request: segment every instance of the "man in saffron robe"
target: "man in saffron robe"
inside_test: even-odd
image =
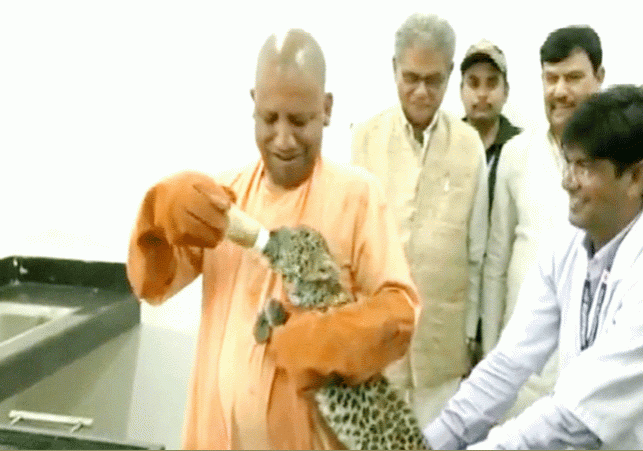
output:
[[[325,66],[323,54],[317,42],[303,30],[290,30],[283,36],[270,36],[259,53],[253,97],[256,141],[262,158],[234,174],[215,180],[201,173],[189,172],[172,175],[152,187],[144,198],[132,235],[128,260],[128,275],[137,296],[153,304],[163,302],[202,274],[203,278],[202,315],[185,419],[183,443],[185,448],[218,449],[337,449],[342,447],[318,414],[312,392],[337,375],[354,384],[379,374],[384,367],[403,356],[409,345],[419,308],[417,295],[391,213],[390,215],[380,183],[363,169],[332,163],[321,158],[322,129],[329,122],[333,96],[325,91]],[[275,329],[268,343],[256,343],[252,332],[257,313],[267,299],[276,298],[288,306],[280,275],[272,271],[260,253],[223,240],[227,223],[226,212],[235,200],[237,206],[269,229],[304,224],[319,230],[327,241],[332,254],[340,267],[343,286],[354,294],[357,302],[324,313],[299,310],[289,305],[292,313],[286,324]]]

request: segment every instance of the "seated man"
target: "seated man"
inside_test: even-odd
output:
[[[462,448],[483,439],[474,449],[559,449],[574,448],[641,449],[643,445],[643,274],[643,102],[643,89],[632,86],[616,86],[603,93],[594,94],[574,112],[564,131],[561,142],[567,164],[563,178],[563,187],[570,195],[568,215],[573,227],[559,231],[559,238],[542,254],[536,266],[528,272],[514,313],[495,348],[474,370],[437,419],[425,429],[425,435],[433,448]],[[558,345],[561,370],[552,394],[542,398],[513,419],[488,431],[512,404],[520,387],[532,373],[540,371]]]
[[[202,316],[185,420],[183,444],[186,448],[213,449],[338,449],[342,446],[322,421],[310,392],[338,375],[351,382],[365,381],[405,354],[412,335],[419,302],[395,227],[377,180],[361,169],[333,164],[321,158],[322,130],[331,117],[332,95],[324,93],[325,61],[318,43],[303,30],[291,30],[284,36],[270,36],[263,46],[258,57],[255,88],[251,92],[255,105],[255,135],[261,158],[223,182],[229,190],[201,173],[183,173],[167,178],[148,190],[132,233],[127,271],[137,297],[160,304],[203,273]],[[308,225],[320,231],[341,269],[343,286],[354,293],[357,302],[323,314],[293,310],[286,324],[275,329],[268,343],[257,343],[253,336],[253,324],[266,299],[276,298],[287,304],[281,277],[273,271],[259,253],[222,240],[227,226],[227,211],[236,196],[237,206],[271,230],[283,226]]]

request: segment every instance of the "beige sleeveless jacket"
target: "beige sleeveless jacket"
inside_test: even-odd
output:
[[[488,204],[486,170],[483,147],[476,131],[459,119],[440,111],[429,137],[428,149],[422,154],[414,146],[399,104],[375,116],[365,123],[353,127],[352,162],[366,168],[379,177],[385,189],[387,200],[397,220],[406,254],[421,298],[422,308],[418,327],[407,357],[389,368],[388,375],[396,384],[406,388],[430,387],[466,373],[470,367],[464,338],[474,336],[479,315],[480,273],[486,241]]]

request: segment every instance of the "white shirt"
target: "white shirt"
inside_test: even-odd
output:
[[[422,134],[423,140],[420,144],[415,138],[414,128],[407,118],[403,111],[402,106],[398,104],[400,118],[403,123],[406,137],[415,153],[416,159],[417,159],[416,164],[419,168],[423,165],[429,146],[431,134],[435,128],[437,122],[438,112],[435,113],[429,125],[423,130]]]
[[[477,449],[558,449],[569,447],[602,447],[606,449],[641,449],[643,445],[643,276],[643,221],[639,215],[617,250],[607,284],[605,299],[600,314],[596,339],[590,347],[581,352],[580,337],[581,298],[588,267],[588,253],[584,243],[586,233],[569,225],[569,233],[564,233],[562,240],[553,243],[553,248],[543,252],[537,264],[528,274],[520,293],[516,311],[506,327],[496,348],[475,369],[437,419],[423,431],[433,448],[460,448],[483,439],[489,430],[511,404],[519,388],[532,372],[539,371],[557,345],[560,353],[560,374],[552,395],[540,399],[516,418],[491,430],[485,440],[471,447]]]
[[[561,186],[564,161],[560,150],[547,125],[531,131],[525,131],[508,141],[503,148],[498,164],[485,261],[484,261],[481,305],[482,313],[483,350],[485,354],[494,348],[504,327],[514,310],[520,287],[528,270],[534,263],[541,243],[545,242],[558,227],[568,223],[568,196]]]

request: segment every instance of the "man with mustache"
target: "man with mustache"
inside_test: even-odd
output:
[[[544,102],[547,124],[522,133],[506,144],[499,159],[484,271],[482,309],[482,350],[486,355],[496,344],[503,328],[511,316],[525,275],[534,262],[540,245],[558,232],[560,226],[565,224],[569,198],[560,185],[564,164],[560,143],[564,128],[572,115],[581,102],[600,89],[605,73],[602,63],[602,51],[599,37],[593,29],[587,26],[569,26],[550,32],[540,50]],[[532,377],[526,384],[509,416],[517,414],[551,389],[556,379],[557,359],[554,354],[540,374]]]
[[[412,274],[422,301],[422,311],[409,353],[386,372],[392,382],[405,392],[421,424],[425,424],[437,415],[444,403],[456,390],[462,378],[471,369],[472,359],[469,345],[473,345],[479,316],[478,306],[482,263],[486,240],[488,219],[488,198],[485,157],[481,141],[475,130],[460,119],[440,109],[454,64],[455,33],[447,21],[437,16],[416,13],[408,17],[396,32],[393,62],[393,68],[399,103],[353,128],[352,161],[372,171],[383,183],[388,201],[397,219]]]

